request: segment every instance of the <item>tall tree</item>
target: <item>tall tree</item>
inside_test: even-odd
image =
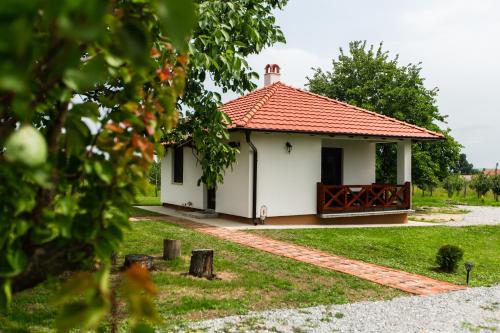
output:
[[[465,153],[461,153],[457,162],[455,166],[453,166],[453,171],[460,174],[465,175],[470,175],[474,173],[476,173],[475,172],[473,164],[468,161]]]
[[[175,123],[177,97],[182,93],[187,69],[188,40],[195,22],[195,10],[193,1],[133,1],[88,0],[84,1],[8,1],[0,5],[0,35],[4,37],[0,44],[0,196],[0,305],[5,307],[10,302],[11,292],[29,288],[43,281],[49,276],[86,265],[100,267],[96,274],[80,275],[80,280],[68,289],[86,295],[85,299],[75,299],[73,295],[61,298],[70,302],[61,319],[59,329],[64,332],[74,326],[84,329],[94,326],[106,315],[112,304],[108,277],[111,254],[118,249],[125,229],[129,227],[127,212],[137,183],[144,182],[163,127],[173,127]],[[152,313],[135,304],[131,309]],[[136,291],[136,301],[142,302],[140,291]],[[143,305],[150,304],[145,298]]]
[[[373,45],[367,46],[366,42],[356,41],[350,43],[348,53],[341,49],[338,59],[332,60],[332,71],[324,71],[319,68],[314,69],[314,73],[308,80],[308,87],[312,92],[336,99],[434,131],[443,133],[446,137],[444,141],[430,143],[420,142],[413,146],[413,178],[416,183],[430,182],[434,183],[445,178],[458,159],[460,146],[449,134],[449,130],[441,130],[438,123],[445,123],[446,117],[440,113],[436,104],[437,88],[429,89],[425,87],[420,64],[399,65],[398,56],[390,58],[389,53],[383,50],[382,43],[376,49]],[[377,145],[377,181],[394,182],[396,173],[395,166],[396,151],[394,145]]]
[[[156,161],[154,161],[151,166],[149,172],[149,183],[154,186],[155,190],[155,197],[157,197],[161,186],[161,163]]]

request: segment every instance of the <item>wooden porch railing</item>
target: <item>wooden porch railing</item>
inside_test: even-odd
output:
[[[410,209],[410,204],[411,184],[408,182],[402,185],[384,184],[360,185],[326,185],[321,183],[317,183],[317,208],[318,214],[345,212],[355,212],[397,209]]]

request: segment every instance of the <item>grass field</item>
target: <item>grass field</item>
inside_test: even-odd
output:
[[[491,191],[486,194],[483,198],[478,198],[476,193],[468,188],[465,197],[463,189],[459,195],[455,194],[449,199],[447,192],[442,188],[435,189],[431,197],[429,192],[425,192],[425,197],[421,190],[415,187],[415,190],[412,197],[414,206],[418,208],[424,206],[441,207],[445,207],[453,205],[464,205],[487,206],[500,206],[500,201],[495,201]]]
[[[129,210],[131,218],[132,217],[145,217],[156,216],[160,216],[161,214],[154,212],[138,208],[134,207],[130,207]]]
[[[385,299],[401,295],[401,292],[356,278],[243,247],[161,221],[141,221],[132,223],[134,229],[126,234],[126,239],[120,252],[119,262],[123,261],[123,255],[131,253],[144,253],[160,257],[162,250],[162,240],[166,238],[181,239],[183,258],[172,262],[166,262],[159,259],[155,261],[157,268],[153,273],[153,277],[159,291],[157,299],[158,308],[169,325],[179,324],[187,320],[196,320],[219,316],[245,313],[250,310],[262,310],[272,308],[313,306],[319,304],[342,303],[364,300]],[[21,328],[36,332],[52,331],[56,310],[50,303],[50,299],[57,295],[57,284],[55,279],[32,289],[15,295],[12,309],[9,314],[0,315],[0,332],[7,320]],[[210,280],[193,278],[184,274],[188,271],[190,250],[195,248],[211,248],[215,250],[215,270],[220,279]]]
[[[461,284],[465,284],[465,270],[462,263],[456,273],[444,273],[436,270],[435,257],[438,248],[445,244],[452,244],[461,246],[465,251],[464,260],[473,262],[475,266],[472,272],[471,286],[487,286],[500,283],[500,226],[463,227],[459,228],[453,227],[435,226],[437,227],[393,228],[322,229],[292,230],[261,230],[253,232],[272,238],[283,240],[351,258],[388,266],[446,281]]]
[[[132,204],[135,205],[142,205],[146,206],[151,205],[161,205],[160,201],[160,197],[150,196],[137,196],[136,198],[136,202]]]

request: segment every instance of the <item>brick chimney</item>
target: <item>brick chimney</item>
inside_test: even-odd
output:
[[[269,64],[265,66],[264,82],[264,86],[267,86],[280,81],[280,67],[276,64]]]

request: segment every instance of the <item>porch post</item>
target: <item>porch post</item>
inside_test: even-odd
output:
[[[397,184],[401,185],[407,182],[412,182],[411,175],[411,141],[402,141],[397,143]]]

